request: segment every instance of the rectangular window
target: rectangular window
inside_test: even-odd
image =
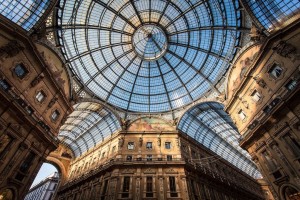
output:
[[[147,161],[152,161],[152,155],[147,155]]]
[[[122,194],[122,198],[128,198],[129,196],[130,182],[130,177],[126,177],[128,176],[124,177],[123,186]]]
[[[60,114],[58,110],[56,110],[52,113],[51,118],[54,122],[55,121],[59,118]]]
[[[169,177],[169,181],[170,195],[172,197],[178,197],[178,195],[176,191],[176,186],[175,177]]]
[[[165,149],[171,149],[171,142],[165,142]]]
[[[274,63],[271,68],[270,68],[268,72],[272,78],[276,79],[279,78],[282,73],[283,69],[282,68],[279,64],[275,63]]]
[[[256,102],[260,101],[261,97],[261,94],[256,90],[254,90],[251,95],[252,100]]]
[[[146,177],[146,197],[153,197],[153,178],[151,177]]]
[[[31,152],[30,152],[28,156],[27,156],[25,160],[20,167],[20,171],[24,173],[26,173],[30,167],[36,155],[35,153]]]
[[[127,161],[132,161],[132,155],[127,155],[126,160]]]
[[[134,148],[134,142],[128,142],[128,150],[133,150]]]
[[[193,149],[191,152],[193,160],[194,159],[198,158],[197,157],[197,154]]]
[[[238,115],[241,120],[244,120],[246,117],[246,115],[242,109],[240,111],[239,109]]]
[[[277,163],[275,159],[271,157],[267,151],[263,151],[265,152],[262,152],[262,156],[265,162],[266,163],[269,170],[271,172],[275,171],[278,167]]]
[[[292,153],[296,158],[300,157],[300,145],[297,140],[288,133],[289,134],[286,134],[283,138],[286,144],[286,146]]]
[[[23,79],[26,75],[27,73],[28,75],[28,70],[26,68],[23,64],[17,64],[13,70],[17,77],[20,77],[18,78]]]
[[[101,195],[101,200],[104,200],[106,195],[108,184],[108,180],[105,180],[104,183]]]
[[[43,102],[46,96],[44,92],[43,91],[39,91],[36,96],[36,100],[41,103],[42,102]]]
[[[146,149],[151,150],[152,148],[152,142],[147,142],[146,145]]]
[[[295,80],[290,80],[285,86],[287,90],[291,91],[295,89],[297,85],[297,81]]]
[[[11,87],[7,81],[5,80],[0,80],[0,88],[4,90],[4,91],[8,91]]]
[[[172,155],[167,155],[167,161],[172,161]]]

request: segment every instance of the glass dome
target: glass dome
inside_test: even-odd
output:
[[[58,37],[63,53],[73,72],[86,87],[103,101],[128,111],[139,112],[164,112],[177,109],[193,102],[204,96],[209,90],[219,90],[215,87],[229,67],[229,63],[233,58],[236,51],[235,46],[239,46],[240,40],[240,34],[238,30],[241,25],[241,17],[238,0],[217,1],[213,0],[204,1],[186,0],[136,0],[132,1],[122,0],[81,0],[61,0],[60,8],[57,12]]]
[[[30,0],[23,1],[17,0],[1,0],[0,3],[0,14],[4,16],[13,22],[17,24],[27,31],[28,31],[33,28],[34,24],[35,25],[45,12],[46,8],[47,9],[51,2],[50,0],[34,0],[36,1]]]

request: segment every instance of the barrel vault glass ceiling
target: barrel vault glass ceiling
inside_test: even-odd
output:
[[[87,102],[74,105],[74,111],[68,117],[64,125],[60,128],[60,132],[58,137],[62,143],[69,147],[73,151],[75,158],[81,155],[85,152],[94,147],[101,142],[121,128],[118,120],[116,116],[110,111],[104,107],[99,104],[95,103]]]
[[[190,109],[183,115],[178,124],[177,128],[182,134],[186,134],[197,141],[201,144],[229,162],[230,163],[254,178],[259,178],[262,176],[246,151],[241,149],[238,144],[239,134],[235,126],[228,115],[223,109],[221,104],[214,102],[205,102],[197,105]],[[110,137],[121,129],[121,126],[117,116],[112,111],[97,103],[88,102],[85,102],[74,105],[74,112],[70,115],[68,117],[65,123],[60,129],[59,138],[62,143],[70,148],[74,154],[75,157],[79,157],[106,139]]]
[[[252,162],[249,154],[239,146],[238,140],[240,135],[236,127],[229,116],[224,110],[224,108],[221,104],[214,102],[205,102],[197,105],[186,112],[182,117],[178,124],[178,129],[184,133],[188,135],[229,162],[249,175],[258,179],[261,175],[254,163]]]
[[[62,51],[72,70],[84,86],[103,101],[126,111],[141,112],[163,112],[173,110],[189,104],[203,97],[208,91],[217,90],[216,85],[227,70],[236,52],[235,46],[239,46],[241,32],[236,30],[241,29],[241,14],[239,10],[239,4],[237,0],[227,0],[223,1],[213,0],[198,1],[192,0],[111,0],[61,0],[57,14],[58,40],[62,47]]]

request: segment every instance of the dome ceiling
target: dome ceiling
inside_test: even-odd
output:
[[[233,58],[240,41],[240,32],[236,30],[241,26],[241,19],[238,1],[227,0],[223,1],[211,0],[204,1],[186,0],[137,0],[133,1],[121,0],[102,1],[98,0],[84,0],[80,1],[66,0],[60,2],[60,8],[57,13],[58,37],[63,53],[73,72],[86,87],[103,101],[128,111],[139,112],[163,112],[173,110],[189,104],[201,98],[210,90],[219,90],[215,87],[229,67],[229,63]]]

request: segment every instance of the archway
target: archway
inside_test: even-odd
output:
[[[2,191],[0,191],[0,200],[13,200],[15,199],[13,190],[12,190],[8,188],[6,189],[5,189]]]
[[[56,193],[58,186],[60,182],[60,174],[59,170],[56,166],[49,163],[44,163],[41,167],[27,195],[25,196],[25,200],[38,199],[53,199]],[[44,192],[36,192],[38,191],[46,191]]]
[[[295,188],[291,186],[288,186],[284,187],[282,191],[282,195],[284,198],[284,200],[300,200],[300,191]]]

